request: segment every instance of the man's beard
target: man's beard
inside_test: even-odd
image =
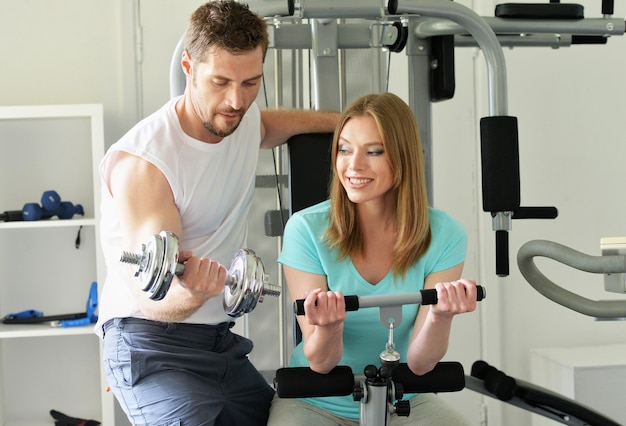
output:
[[[213,120],[203,122],[204,128],[212,134],[219,137],[226,137],[232,134],[238,127],[242,120],[242,116],[240,115],[239,121],[231,127],[224,129],[217,128],[213,123]],[[228,111],[229,114],[235,111]],[[212,116],[215,117],[215,115]]]

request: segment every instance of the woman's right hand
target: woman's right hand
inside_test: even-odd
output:
[[[317,326],[325,327],[337,325],[343,323],[346,318],[345,300],[343,294],[338,291],[323,291],[320,288],[305,292],[304,306],[305,316],[309,324]]]

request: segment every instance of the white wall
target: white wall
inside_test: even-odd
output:
[[[555,50],[547,48],[517,48],[505,51],[508,76],[509,114],[518,117],[521,161],[522,206],[550,205],[560,209],[557,220],[516,220],[510,233],[511,275],[506,278],[496,278],[494,262],[494,239],[489,215],[481,210],[478,120],[487,115],[485,62],[480,52],[472,48],[457,49],[456,66],[457,90],[454,99],[433,105],[433,133],[435,205],[450,212],[467,226],[471,242],[465,275],[478,278],[488,291],[488,299],[465,320],[456,320],[449,358],[462,360],[467,371],[474,359],[483,359],[513,376],[529,380],[529,350],[534,347],[595,345],[622,342],[624,322],[598,322],[557,305],[541,296],[519,274],[515,259],[519,246],[532,239],[549,239],[586,253],[600,255],[600,237],[622,236],[626,201],[621,197],[620,170],[626,149],[623,142],[626,90],[623,74],[626,69],[626,39],[614,36],[606,46],[576,46]],[[169,97],[168,81],[170,54],[183,30],[187,16],[201,1],[47,0],[0,1],[0,104],[103,103],[105,112],[105,139],[109,146],[139,118],[153,111]],[[542,269],[560,285],[593,299],[620,298],[603,291],[602,278],[546,262]],[[487,397],[490,424],[529,425],[530,414]],[[467,415],[478,422],[481,397],[467,390],[450,396]],[[391,90],[405,94],[406,71],[402,52],[393,57]],[[270,302],[253,313],[267,331],[255,337],[257,341],[274,339],[275,318],[261,313],[274,307]],[[140,64],[136,62],[136,23],[144,30]],[[599,1],[581,1],[586,7],[586,17],[599,16]],[[474,9],[485,15],[493,16],[492,2],[478,2]],[[276,360],[276,352],[258,356],[263,368]],[[615,16],[626,16],[626,5],[617,1]],[[260,238],[256,244],[274,248],[275,240]],[[470,1],[458,2],[471,6]]]
[[[134,77],[134,48],[132,38],[133,2],[114,0],[70,0],[58,1],[36,0],[15,1],[3,0],[0,4],[0,29],[2,36],[0,47],[0,103],[7,105],[74,103],[104,103],[106,125],[105,136],[108,143],[117,138],[137,119]]]

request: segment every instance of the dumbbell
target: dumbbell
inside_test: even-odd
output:
[[[35,221],[52,217],[57,216],[61,219],[71,219],[75,214],[84,215],[83,207],[79,204],[75,206],[70,202],[62,202],[60,197],[56,191],[50,190],[43,193],[41,200],[41,206],[36,203],[29,203],[25,204],[22,210],[22,216],[24,221]]]
[[[170,231],[163,231],[151,237],[147,244],[142,244],[142,253],[136,253],[122,252],[120,262],[126,263],[138,266],[135,276],[140,280],[143,291],[148,292],[151,300],[161,300],[166,295],[174,275],[182,275],[186,266],[178,262],[179,240],[176,234]],[[230,317],[238,317],[253,310],[258,302],[262,302],[265,295],[280,296],[280,287],[268,283],[269,277],[265,272],[264,264],[252,249],[239,249],[232,260],[228,270],[223,299],[224,310]]]

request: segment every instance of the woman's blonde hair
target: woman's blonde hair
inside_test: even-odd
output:
[[[393,274],[404,276],[406,272],[427,250],[430,244],[431,236],[428,214],[428,201],[425,181],[423,151],[417,123],[412,111],[402,99],[391,93],[365,95],[353,102],[343,113],[336,127],[331,148],[332,172],[329,191],[331,203],[329,215],[329,226],[324,237],[331,247],[338,250],[340,259],[363,251],[363,237],[358,221],[355,204],[349,200],[336,172],[336,165],[340,135],[346,122],[354,117],[368,116],[373,118],[378,128],[384,147],[385,152],[393,172],[393,190],[396,195],[396,218],[397,238],[393,248]]]

